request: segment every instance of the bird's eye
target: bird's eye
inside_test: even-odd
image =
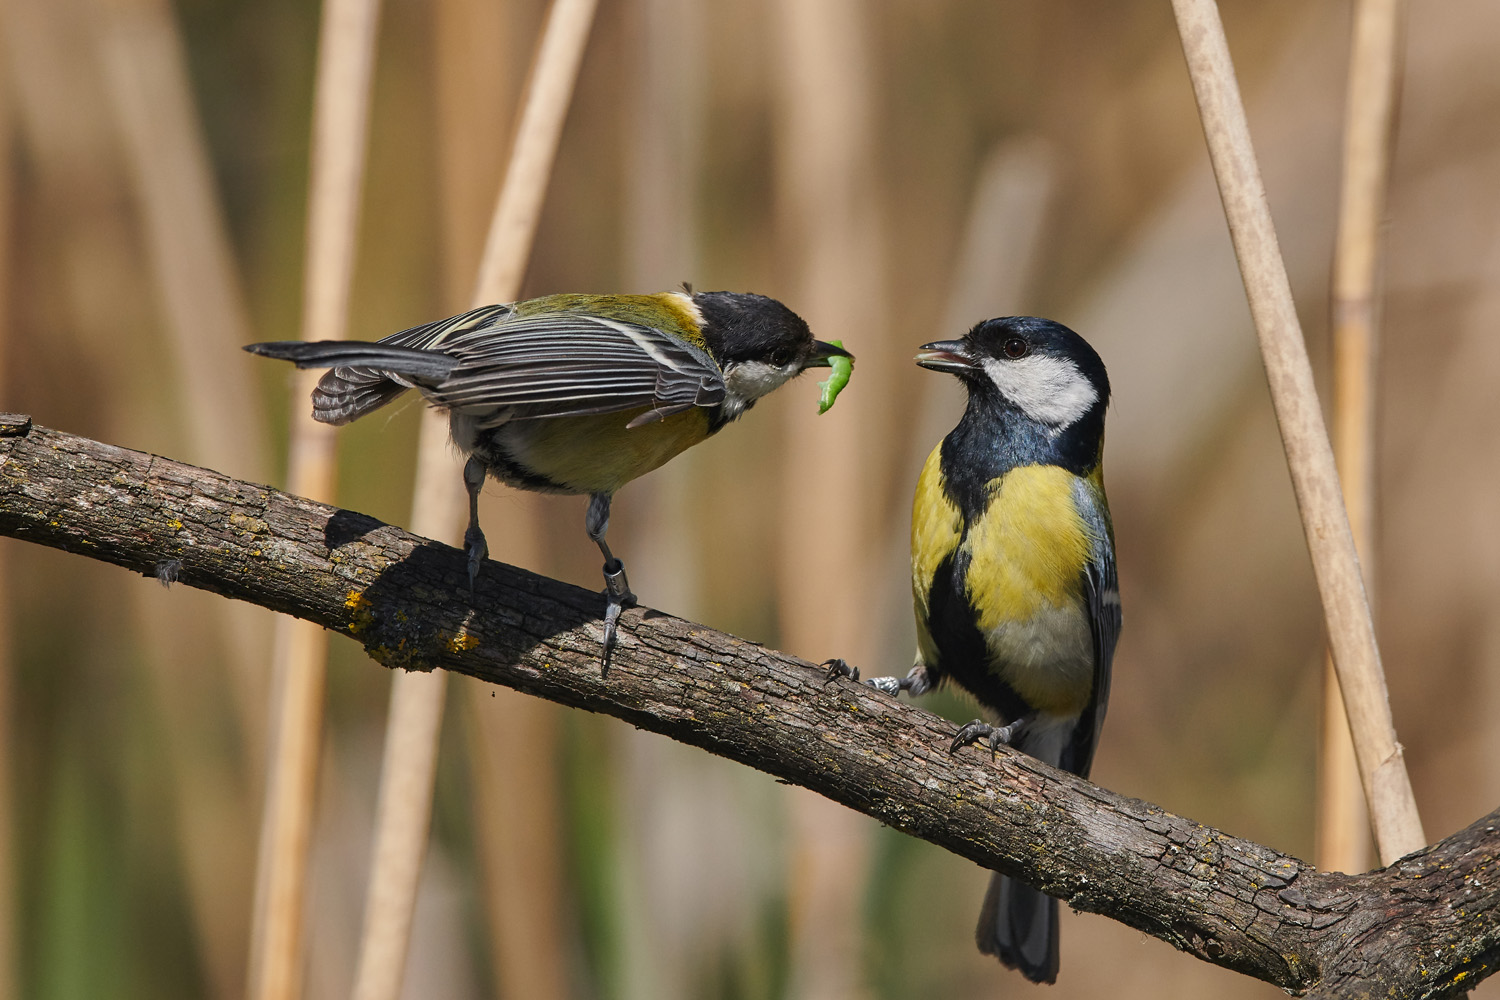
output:
[[[1031,345],[1023,338],[1013,336],[1006,339],[1002,345],[1002,350],[1006,357],[1014,360],[1026,357],[1031,351]]]
[[[792,361],[792,353],[790,349],[784,347],[780,347],[773,351],[770,357],[770,363],[776,367],[785,367]]]

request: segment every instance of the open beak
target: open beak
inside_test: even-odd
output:
[[[976,361],[967,343],[961,340],[933,342],[922,346],[914,359],[919,366],[936,371],[959,374],[977,367]]]
[[[831,367],[830,359],[834,357],[844,357],[853,360],[854,356],[840,346],[821,341],[813,340],[813,352],[803,368],[826,367]]]

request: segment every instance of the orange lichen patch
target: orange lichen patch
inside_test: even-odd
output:
[[[351,615],[348,629],[351,634],[357,635],[369,626],[373,620],[372,604],[364,595],[362,591],[356,590],[351,590],[346,594],[345,603],[346,607],[350,609]]]
[[[445,640],[445,645],[450,653],[464,653],[472,650],[480,644],[479,638],[465,631],[454,634]]]

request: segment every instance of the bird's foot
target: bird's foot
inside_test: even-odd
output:
[[[488,471],[487,465],[472,455],[465,464],[463,476],[469,503],[469,519],[464,538],[471,596],[472,597],[480,568],[488,554],[487,544],[479,523],[478,502]]]
[[[606,607],[605,612],[601,676],[607,676],[612,652],[618,637],[618,621],[624,609],[636,603],[636,596],[630,591],[623,563],[617,559],[612,559],[604,565]]]
[[[471,525],[465,532],[464,541],[464,547],[467,554],[467,565],[471,597],[474,592],[475,584],[481,566],[488,556],[487,543],[484,535],[476,523]]]
[[[993,755],[1000,745],[1012,746],[1030,721],[1030,717],[1024,717],[1004,726],[993,726],[981,720],[974,720],[960,728],[950,746],[950,753],[955,753],[961,748],[972,745],[982,740],[987,740]]]
[[[818,666],[827,668],[824,681],[825,684],[839,678],[847,678],[855,682],[860,681],[860,672],[858,667],[853,667],[841,658],[834,658],[823,662]]]
[[[884,676],[867,679],[863,683],[883,693],[895,697],[904,690],[914,696],[922,694],[929,690],[931,686],[925,668],[918,665],[906,677]],[[861,679],[859,668],[851,666],[840,657],[826,661],[820,665],[828,668],[825,677],[825,684],[842,676],[858,683]]]

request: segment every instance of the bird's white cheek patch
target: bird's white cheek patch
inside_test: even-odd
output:
[[[748,361],[732,365],[725,373],[725,381],[728,394],[742,403],[752,402],[776,389],[797,373],[797,366],[777,366],[758,361]]]
[[[987,358],[983,361],[984,370],[1002,394],[1034,420],[1057,427],[1066,427],[1080,419],[1097,402],[1098,396],[1093,386],[1073,362],[1064,358],[1040,355],[1015,360]]]

